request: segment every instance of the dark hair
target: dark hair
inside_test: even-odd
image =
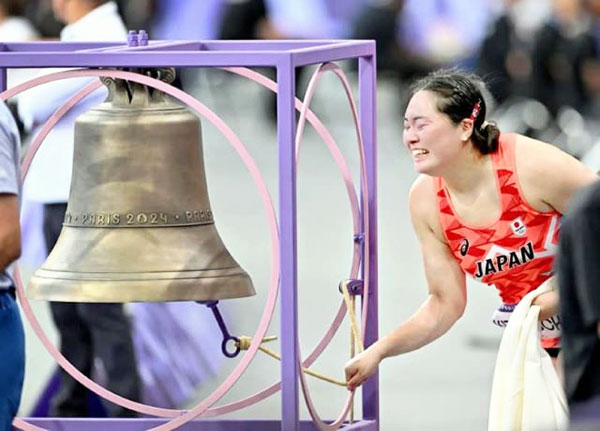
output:
[[[433,72],[411,85],[411,94],[424,90],[437,94],[437,107],[438,111],[448,116],[453,123],[457,125],[464,119],[470,118],[474,112],[475,107],[479,104],[478,113],[474,119],[473,130],[471,139],[476,149],[483,155],[497,151],[500,132],[496,124],[491,122],[485,122],[486,112],[486,103],[482,93],[486,88],[484,83],[478,76],[455,69],[442,69]]]
[[[0,0],[0,9],[4,9],[6,16],[20,16],[24,14],[25,5],[23,0]]]

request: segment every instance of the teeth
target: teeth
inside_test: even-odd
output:
[[[413,150],[412,151],[413,155],[423,155],[428,153],[428,151],[424,149],[415,149]]]

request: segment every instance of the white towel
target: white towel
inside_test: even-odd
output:
[[[527,294],[519,303],[513,312],[503,335],[498,353],[494,375],[490,405],[488,431],[553,431],[566,430],[568,425],[568,408],[563,388],[548,353],[541,347],[538,330],[538,321],[540,306],[530,305],[536,297],[552,290],[552,277],[535,290]]]

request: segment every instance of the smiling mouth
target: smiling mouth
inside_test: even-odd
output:
[[[411,151],[413,156],[420,156],[425,155],[429,153],[430,152],[424,149],[414,149]]]

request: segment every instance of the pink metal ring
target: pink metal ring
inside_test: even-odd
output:
[[[131,80],[155,88],[168,94],[189,106],[213,124],[228,139],[240,156],[258,187],[270,227],[272,251],[272,271],[269,292],[266,305],[260,322],[249,349],[227,379],[210,395],[196,407],[174,421],[168,422],[156,428],[165,431],[172,430],[193,419],[207,409],[226,393],[235,383],[248,366],[256,353],[269,325],[275,306],[278,290],[279,268],[279,245],[277,224],[271,200],[267,188],[255,163],[237,136],[218,116],[196,99],[182,91],[163,82],[146,76],[124,71],[90,70],[74,70],[41,76],[0,94],[0,99],[5,100],[27,89],[47,82],[74,77],[97,76]],[[179,410],[160,409],[123,398],[103,388],[85,376],[64,358],[47,337],[36,318],[25,295],[19,274],[17,271],[15,275],[19,298],[25,314],[36,333],[57,363],[82,384],[108,400],[123,406],[146,414],[172,417],[181,414]],[[44,128],[36,138],[37,148],[34,144],[30,151],[34,153],[24,160],[30,163],[45,135],[41,136]],[[19,419],[14,424],[25,430],[38,430],[42,429]],[[70,108],[63,105],[64,111],[54,113],[45,126],[52,121],[57,122]],[[29,165],[24,165],[24,175],[26,175]],[[91,91],[88,86],[84,90]],[[45,134],[49,132],[51,125]]]
[[[309,83],[305,96],[299,120],[298,131],[296,137],[297,146],[302,138],[308,110],[318,82],[322,75],[328,71],[332,71],[340,80],[344,88],[352,113],[360,155],[361,163],[361,181],[363,192],[363,211],[368,211],[368,194],[366,172],[364,168],[365,164],[364,146],[359,123],[358,111],[353,100],[349,82],[340,67],[331,63],[326,63],[320,65],[314,73]],[[354,392],[349,394],[344,407],[339,417],[333,423],[327,424],[320,418],[313,404],[305,377],[304,373],[300,373],[300,379],[303,393],[308,410],[315,424],[323,431],[328,431],[337,430],[343,422],[348,413],[353,398]],[[365,253],[365,263],[364,298],[368,298],[369,284],[368,270],[369,266],[368,257],[368,253]],[[368,310],[368,301],[363,301],[363,341],[364,343],[364,336]],[[365,241],[368,245],[369,233],[368,217],[364,217],[365,229]]]
[[[360,226],[358,205],[355,190],[346,164],[333,139],[324,126],[310,110],[304,108],[302,103],[296,98],[296,109],[304,109],[304,118],[308,117],[309,122],[311,122],[317,131],[325,141],[335,159],[337,164],[341,171],[348,191],[354,218],[354,227],[355,233],[359,233]],[[214,416],[235,410],[252,404],[276,392],[279,388],[279,382],[270,387],[248,398],[228,405],[207,410],[206,408],[200,414],[203,416]],[[346,311],[343,302],[330,329],[310,355],[303,363],[304,366],[309,366],[320,354],[324,350],[339,327]],[[276,92],[276,84],[272,81],[257,73],[248,69],[240,68],[225,68],[225,69],[253,80],[275,92]],[[57,116],[62,109],[61,117],[76,103],[92,91],[101,85],[98,83],[93,83],[80,92],[84,94],[77,98],[77,95],[71,99],[78,99],[72,102],[69,106],[62,106],[55,114]],[[23,170],[25,175],[31,161],[41,141],[53,126],[60,118],[59,116],[48,128],[44,136],[42,136],[43,129],[38,136],[39,142],[37,146],[32,146],[32,151],[29,152],[23,163]],[[172,417],[182,413],[182,411],[167,409],[159,409],[155,407],[145,406],[150,410],[145,413],[154,415]],[[355,244],[355,250],[353,264],[351,272],[351,278],[356,278],[358,272],[358,268],[360,264],[360,247]],[[28,82],[8,92],[2,93],[1,97],[7,98],[25,89],[24,86],[32,83]],[[196,414],[183,422],[179,422],[178,424],[170,423],[165,424],[161,427],[155,428],[157,430],[165,430],[172,429],[171,427],[165,428],[163,427],[170,425],[176,426],[181,425],[199,414]],[[360,137],[360,130],[357,128],[361,153],[361,160],[364,174],[364,160],[362,144]],[[298,153],[300,142],[299,137],[301,134],[300,129],[297,135],[296,150]],[[216,123],[209,118],[209,119],[222,133],[227,134],[219,126],[218,122]],[[49,82],[47,76],[38,79],[44,82]],[[26,424],[35,428],[22,428],[25,429],[31,429],[42,430],[30,424]],[[89,74],[85,75],[81,74],[86,71],[78,71],[80,74],[76,76],[89,76]],[[39,82],[29,86],[31,87],[43,83]],[[355,123],[357,120],[356,112],[354,109]],[[224,393],[233,385],[234,381],[230,387],[225,389]],[[51,80],[61,79],[58,76]],[[221,121],[217,116],[213,114],[218,121]],[[200,114],[206,117],[203,113],[198,110]],[[124,405],[126,407],[132,408],[133,406]],[[135,410],[140,411],[140,408],[133,408]],[[346,92],[350,95],[347,87]],[[202,107],[209,112],[208,108]],[[350,99],[352,106],[354,102]],[[225,383],[219,388],[222,389]],[[122,405],[125,403],[116,402]],[[57,76],[55,74],[48,76]],[[302,120],[302,126],[305,124]],[[178,419],[184,419],[182,416]],[[49,120],[45,127],[48,126]],[[364,328],[365,322],[362,323]],[[236,145],[230,140],[234,146]],[[236,150],[240,152],[236,146]],[[98,76],[98,73],[93,76]],[[135,81],[133,78],[128,78]],[[240,154],[243,158],[243,153]],[[217,389],[213,395],[218,391]],[[343,80],[342,76],[339,77]],[[178,98],[175,94],[174,97]],[[227,130],[226,126],[223,127]],[[187,413],[193,413],[191,411]]]

